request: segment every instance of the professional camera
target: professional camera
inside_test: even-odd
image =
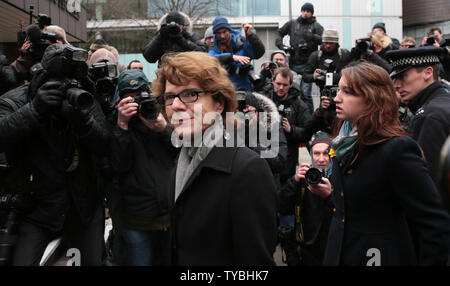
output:
[[[246,107],[247,107],[246,100],[247,92],[245,91],[236,91],[238,106],[238,111],[239,111],[243,112]]]
[[[66,99],[70,105],[74,107],[77,110],[84,110],[88,109],[93,105],[94,101],[94,99],[92,95],[88,92],[82,89],[81,90],[81,86],[77,80],[73,79],[67,79],[65,80],[66,90]]]
[[[425,46],[433,46],[437,40],[437,38],[433,36],[431,36],[427,38]]]
[[[303,51],[303,52],[308,50],[308,43],[306,41],[302,41],[298,44],[297,48],[299,51]]]
[[[38,25],[29,25],[25,31],[18,32],[18,38],[19,46],[22,46],[24,42],[29,41],[31,42],[31,46],[26,52],[32,56],[36,61],[40,61],[43,55],[46,48],[53,43],[56,43],[57,39],[57,35],[53,33],[42,32]]]
[[[324,170],[320,168],[309,168],[305,175],[305,179],[308,185],[316,185],[322,182],[322,178],[326,178],[327,177],[326,174],[325,170]]]
[[[238,73],[241,74],[247,74],[252,84],[256,86],[260,84],[262,80],[261,76],[255,73],[254,68],[251,64],[247,64],[238,69]]]
[[[291,107],[284,108],[286,107],[282,104],[278,106],[278,111],[280,115],[281,116],[287,118],[288,118],[288,117],[292,112],[293,114],[293,111]]]
[[[270,63],[269,61],[268,69],[272,71],[272,73],[274,69],[275,70],[277,68],[281,67],[281,64],[277,61],[271,61]]]
[[[162,31],[162,33],[168,33],[166,34],[170,37],[177,36],[180,32],[181,34],[181,27],[178,23],[174,22],[171,22],[167,24],[163,24],[161,27]]]
[[[321,93],[321,96],[327,96],[330,101],[330,103],[334,103],[334,100],[337,95],[339,88],[336,86],[328,86],[324,87]]]
[[[360,42],[356,42],[356,46],[359,50],[364,51],[368,50],[373,48],[373,44],[371,40],[371,38],[362,38],[361,37]]]
[[[147,93],[149,92],[143,91],[140,94],[132,98],[132,100],[128,103],[135,103],[139,104],[138,108],[138,112],[142,117],[148,121],[156,121],[160,112],[159,109],[158,105],[156,103],[156,97],[152,94]]]
[[[117,81],[117,67],[115,63],[111,62],[99,62],[93,64],[88,70],[88,77],[94,84],[97,95],[103,98],[108,98],[113,96],[115,92]]]

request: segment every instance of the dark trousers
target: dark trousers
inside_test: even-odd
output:
[[[54,239],[60,236],[62,237],[62,242],[67,245],[67,249],[74,248],[80,250],[81,266],[100,266],[102,263],[102,256],[104,249],[104,211],[100,204],[93,216],[92,220],[87,226],[83,226],[80,221],[77,214],[72,209],[68,215],[61,233],[53,233],[45,228],[26,221],[22,221],[19,227],[18,240],[14,250],[12,266],[39,266],[40,261],[48,244]]]

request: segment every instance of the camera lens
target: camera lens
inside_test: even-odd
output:
[[[305,177],[306,180],[309,185],[315,185],[320,184],[323,176],[323,172],[319,169],[315,168],[311,168],[306,172]]]

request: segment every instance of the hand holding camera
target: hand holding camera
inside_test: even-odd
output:
[[[34,98],[33,99],[32,104],[37,113],[41,115],[45,115],[60,109],[62,102],[65,97],[64,84],[65,83],[57,81],[55,82],[48,82],[42,85],[38,90]]]
[[[118,109],[118,116],[117,123],[120,128],[124,130],[128,130],[128,123],[131,118],[135,115],[137,114],[139,105],[138,103],[130,102],[134,99],[131,97],[127,97],[123,99],[119,102]]]

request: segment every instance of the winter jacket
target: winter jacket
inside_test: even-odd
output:
[[[288,154],[286,167],[281,174],[281,182],[282,184],[295,173],[295,169],[298,162],[298,145],[303,142],[308,142],[312,135],[308,127],[312,118],[307,105],[295,94],[289,93],[285,100],[281,101],[276,94],[272,91],[269,96],[277,106],[278,110],[282,109],[287,111],[285,115],[291,126],[291,133],[285,132],[288,145]]]
[[[183,32],[173,36],[168,33],[161,30],[162,26],[166,23],[166,19],[167,15],[164,15],[159,21],[156,35],[143,50],[143,55],[146,60],[151,63],[156,63],[165,53],[174,52],[201,51],[207,52],[207,49],[203,42],[196,35],[192,33],[192,24],[188,16],[180,12],[184,17],[187,25],[183,27]]]
[[[236,30],[230,31],[231,43],[231,52],[226,52],[221,50],[218,40],[214,37],[214,46],[207,52],[211,55],[217,57],[222,65],[227,69],[230,80],[234,83],[235,89],[244,88],[248,91],[251,91],[251,84],[247,74],[250,70],[250,65],[243,65],[233,60],[233,55],[246,56],[252,59],[259,59],[264,55],[265,51],[264,45],[257,35],[253,32],[244,39],[240,32]]]
[[[29,83],[4,94],[0,100],[0,152],[5,152],[11,167],[11,179],[8,188],[14,192],[32,196],[33,205],[24,216],[25,220],[54,232],[60,231],[64,224],[65,218],[72,206],[76,209],[81,221],[85,226],[89,223],[95,210],[101,205],[102,199],[97,192],[97,186],[95,164],[95,156],[107,153],[107,146],[110,134],[106,121],[99,105],[95,102],[87,111],[89,119],[83,129],[75,128],[66,120],[58,116],[41,117],[36,111],[30,101],[34,95],[31,91]]]
[[[157,133],[142,124],[138,118],[133,118],[129,125],[129,130],[124,130],[116,125],[113,130],[113,139],[111,145],[111,161],[113,168],[118,175],[119,188],[123,199],[122,203],[124,215],[130,219],[143,220],[147,220],[168,214],[167,191],[167,179],[174,164],[177,151],[172,145],[170,140],[171,128],[169,127],[162,133]]]
[[[278,48],[284,50],[283,40],[284,36],[289,35],[290,37],[290,47],[295,51],[291,56],[291,64],[296,65],[301,65],[306,64],[307,61],[312,52],[316,51],[318,47],[322,42],[323,27],[317,22],[315,17],[312,17],[305,19],[300,16],[296,19],[288,22],[279,29],[277,38],[275,43]]]
[[[17,81],[15,72],[13,68],[11,67],[9,62],[5,56],[0,54],[0,95],[1,95],[11,89],[15,88],[17,85]]]
[[[450,216],[444,208],[434,183],[421,157],[420,149],[415,141],[406,136],[391,139],[381,143],[364,148],[356,162],[350,166],[341,166],[337,160],[333,157],[333,168],[330,181],[334,189],[331,194],[335,207],[330,227],[328,241],[325,253],[324,265],[386,266],[393,265],[445,265],[449,256],[450,236]]]
[[[408,103],[408,107],[414,115],[409,122],[408,132],[418,143],[422,147],[426,160],[431,172],[433,179],[436,181],[439,164],[441,149],[450,133],[450,94],[444,88],[440,82],[436,81],[418,94]]]

